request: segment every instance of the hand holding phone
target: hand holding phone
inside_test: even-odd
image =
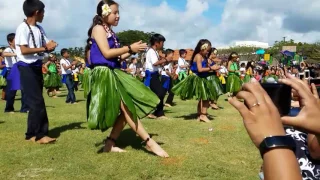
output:
[[[308,85],[308,84],[296,78],[289,75],[288,74],[287,79],[282,79],[280,80],[281,82],[290,86],[297,92],[300,98],[300,106],[301,110],[297,116],[293,117],[285,116],[281,118],[281,119],[284,124],[292,126],[303,129],[311,133],[315,134],[320,135],[320,125],[319,121],[320,113],[320,103],[316,88],[314,84],[312,85],[312,89],[311,91]]]

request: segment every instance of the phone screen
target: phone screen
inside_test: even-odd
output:
[[[277,108],[281,116],[284,116],[289,114],[290,113],[291,105],[291,86],[290,86],[283,84],[263,83],[262,86],[272,100],[275,105]]]
[[[310,71],[305,71],[305,78],[309,78],[310,76]]]
[[[299,77],[301,81],[302,79],[303,81],[304,75],[303,73],[299,73]]]

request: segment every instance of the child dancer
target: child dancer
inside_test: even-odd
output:
[[[240,73],[240,72],[238,69],[238,65],[237,63],[238,59],[238,55],[236,52],[232,52],[229,57],[228,60],[228,72],[229,72],[228,76],[227,83],[226,87],[227,91],[229,97],[235,95],[235,93],[239,92],[241,88],[241,81],[239,77]]]
[[[5,97],[6,103],[5,112],[8,113],[14,113],[14,103],[17,90],[12,90],[11,87],[13,82],[9,79],[8,78],[9,75],[14,64],[17,63],[16,51],[15,44],[15,34],[13,33],[11,33],[7,35],[7,41],[9,45],[10,46],[6,48],[2,54],[2,55],[4,58],[5,65],[6,67],[4,69],[4,77],[7,78],[5,92],[6,92]],[[28,111],[29,110],[25,103],[25,96],[23,92],[22,91],[21,106],[20,112],[22,112],[23,113]]]
[[[217,65],[209,66],[207,60],[208,54],[211,50],[211,42],[206,39],[201,39],[198,43],[196,47],[192,56],[191,65],[191,69],[193,72],[193,74],[188,76],[187,78],[172,88],[172,92],[176,95],[180,96],[184,99],[190,99],[195,96],[198,101],[199,99],[198,108],[198,121],[210,122],[207,116],[207,110],[209,106],[209,100],[213,100],[216,96],[215,92],[215,88],[211,82],[207,78],[209,74],[207,73],[215,69],[219,69]]]
[[[26,104],[29,106],[30,110],[28,114],[28,125],[25,139],[28,140],[35,141],[41,144],[45,144],[56,141],[54,140],[56,139],[48,137],[48,118],[42,92],[43,86],[42,65],[42,61],[45,52],[53,51],[57,45],[56,42],[48,40],[42,27],[37,24],[37,22],[41,23],[43,21],[45,4],[38,0],[26,0],[23,5],[23,11],[27,18],[23,23],[21,23],[17,29],[15,42],[18,61],[13,67],[10,74],[14,78],[20,78],[22,88],[26,96]]]
[[[187,72],[189,67],[189,63],[187,61],[186,63],[185,57],[186,59],[187,51],[184,49],[180,49],[179,52],[180,58],[179,56],[178,63],[178,67],[176,72],[179,76],[179,81],[180,81],[184,80],[187,76]]]
[[[44,87],[48,89],[47,92],[47,93],[50,98],[50,94],[50,92],[52,96],[51,97],[56,98],[57,98],[56,88],[61,87],[61,77],[58,73],[56,65],[56,58],[53,54],[49,54],[49,58],[47,64],[46,62],[45,66],[44,66],[47,72],[47,73],[44,79]]]
[[[170,107],[173,105],[174,94],[173,94],[171,90],[172,88],[173,83],[173,79],[172,78],[174,74],[173,73],[173,63],[168,63],[170,64],[165,65],[161,73],[162,74],[161,79],[162,86],[165,90],[167,94],[167,91],[169,94],[165,103],[165,106]],[[165,58],[170,61],[172,61],[173,57],[173,55],[174,51],[171,49],[166,49],[165,52]]]
[[[210,107],[215,110],[218,110],[219,108],[217,104],[217,103],[219,96],[223,95],[223,92],[221,83],[217,75],[218,72],[217,72],[220,68],[220,66],[221,60],[217,58],[217,54],[218,52],[216,48],[212,48],[209,54],[208,55],[209,59],[208,60],[209,66],[218,65],[210,72],[209,73],[208,80],[212,83],[215,88],[215,90],[216,91],[212,92],[215,96],[213,100],[212,98],[210,101]]]
[[[253,76],[254,63],[255,62],[251,61],[247,63],[246,70],[245,78],[244,78],[243,82],[246,83],[250,82],[250,81]]]
[[[147,44],[140,41],[132,44],[128,46],[120,47],[119,41],[111,27],[118,25],[119,19],[119,5],[114,0],[100,1],[97,7],[97,15],[93,18],[93,23],[88,32],[90,42],[92,42],[90,50],[90,57],[91,63],[94,67],[91,74],[91,90],[88,96],[88,118],[89,128],[94,129],[100,129],[104,131],[113,126],[110,136],[106,138],[104,152],[123,152],[125,151],[115,146],[116,141],[127,122],[131,128],[143,139],[149,149],[158,156],[165,157],[169,155],[151,138],[142,125],[139,119],[144,117],[154,110],[159,101],[156,95],[140,82],[130,75],[122,71],[121,72],[119,58],[124,59],[135,53],[145,51]]]
[[[145,85],[149,87],[158,97],[160,100],[159,105],[158,103],[157,108],[153,115],[149,115],[148,117],[153,118],[166,118],[164,112],[164,103],[163,103],[165,96],[166,92],[161,83],[160,78],[159,70],[160,70],[162,66],[170,62],[170,61],[163,57],[160,57],[157,51],[162,50],[165,40],[166,40],[162,35],[158,34],[154,34],[150,39],[150,42],[151,46],[147,52],[146,55],[146,72]]]

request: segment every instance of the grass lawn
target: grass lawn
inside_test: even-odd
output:
[[[246,180],[258,180],[258,172],[262,161],[257,150],[251,142],[242,123],[241,118],[237,111],[224,101],[224,97],[220,98],[219,103],[224,109],[217,111],[209,110],[209,114],[215,119],[210,124],[200,123],[195,120],[196,100],[182,101],[175,97],[176,106],[164,109],[170,120],[157,120],[143,119],[142,123],[155,140],[169,153],[170,158],[165,159],[157,157],[147,152],[141,144],[141,139],[127,126],[118,140],[118,145],[129,152],[120,154],[114,153],[98,153],[103,146],[102,140],[109,134],[110,130],[104,133],[87,129],[86,119],[85,104],[82,91],[75,93],[80,103],[76,105],[64,104],[67,91],[62,91],[61,97],[56,99],[49,99],[44,92],[50,124],[50,135],[58,138],[57,143],[50,145],[41,145],[24,141],[24,134],[26,130],[26,120],[27,114],[3,114],[5,101],[0,101],[0,179],[53,179],[57,180],[64,179],[110,179],[119,180],[162,179],[185,180],[189,179]],[[20,101],[18,100],[15,105],[17,111],[20,107]]]

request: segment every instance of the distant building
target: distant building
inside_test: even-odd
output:
[[[268,43],[256,41],[238,41],[234,42],[231,46],[218,47],[217,49],[229,49],[231,47],[235,47],[239,46],[250,47],[262,48],[265,49],[270,47]]]

